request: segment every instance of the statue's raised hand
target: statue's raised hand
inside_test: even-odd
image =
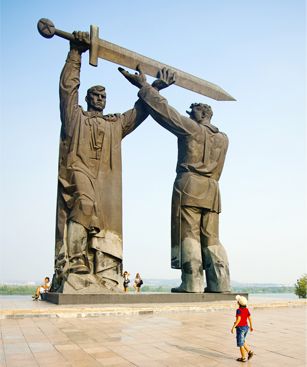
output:
[[[89,49],[90,45],[90,37],[88,32],[75,31],[72,33],[74,37],[74,41],[70,41],[70,45],[71,49],[76,49],[81,53],[85,52]]]
[[[139,64],[136,68],[137,72],[134,74],[132,74],[127,71],[121,67],[118,68],[118,69],[125,78],[132,84],[139,88],[141,88],[145,85],[147,84],[146,77],[144,73],[142,71],[140,66]]]
[[[157,77],[159,78],[153,82],[152,85],[153,87],[159,91],[162,89],[166,88],[175,83],[176,79],[176,73],[171,70],[172,69],[163,68],[163,69],[159,71]]]

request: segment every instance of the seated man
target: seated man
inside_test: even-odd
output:
[[[33,301],[37,301],[39,298],[40,295],[42,299],[42,294],[44,294],[48,292],[50,288],[50,279],[49,277],[45,277],[44,279],[44,283],[36,288],[35,296],[34,294],[33,297],[32,295]]]

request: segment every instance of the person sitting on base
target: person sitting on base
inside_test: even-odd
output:
[[[32,296],[33,300],[33,301],[37,301],[41,295],[47,293],[49,290],[51,285],[50,283],[50,279],[49,277],[45,277],[44,279],[44,283],[36,288],[36,291],[34,295]]]

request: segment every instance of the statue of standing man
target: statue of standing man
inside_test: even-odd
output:
[[[121,281],[122,263],[122,191],[121,140],[139,126],[147,116],[141,101],[137,101],[132,109],[122,114],[108,115],[102,115],[106,104],[106,92],[104,87],[99,85],[91,87],[88,91],[85,99],[87,103],[87,112],[79,106],[79,98],[78,91],[80,84],[81,55],[89,49],[89,36],[87,32],[73,32],[74,40],[70,42],[70,49],[60,79],[60,107],[62,127],[60,141],[56,230],[55,271],[52,287],[52,291],[74,293],[100,293],[118,290],[118,286]]]
[[[206,292],[230,292],[230,284],[229,267],[226,252],[219,240],[219,214],[221,210],[221,202],[218,181],[221,175],[228,146],[228,137],[210,122],[213,114],[211,106],[200,103],[195,103],[190,106],[189,118],[183,116],[168,104],[167,100],[159,94],[159,90],[167,87],[175,82],[175,75],[169,70],[165,69],[160,72],[160,77],[150,86],[142,75],[133,75],[119,67],[122,74],[134,85],[140,88],[138,95],[146,106],[149,113],[161,126],[177,136],[178,140],[178,149],[177,176],[173,187],[171,232],[172,236],[172,255],[171,262],[172,268],[181,269],[182,281],[180,286],[172,289],[172,292],[187,292],[204,293],[204,269],[206,276]]]

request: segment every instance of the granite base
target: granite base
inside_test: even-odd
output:
[[[230,300],[235,300],[236,293],[142,293],[134,294],[136,293],[116,294],[66,294],[50,292],[46,294],[46,301],[56,304],[62,305],[69,304],[139,304],[162,303],[180,303],[203,302],[210,302]],[[248,293],[239,293],[247,298],[248,298]]]

